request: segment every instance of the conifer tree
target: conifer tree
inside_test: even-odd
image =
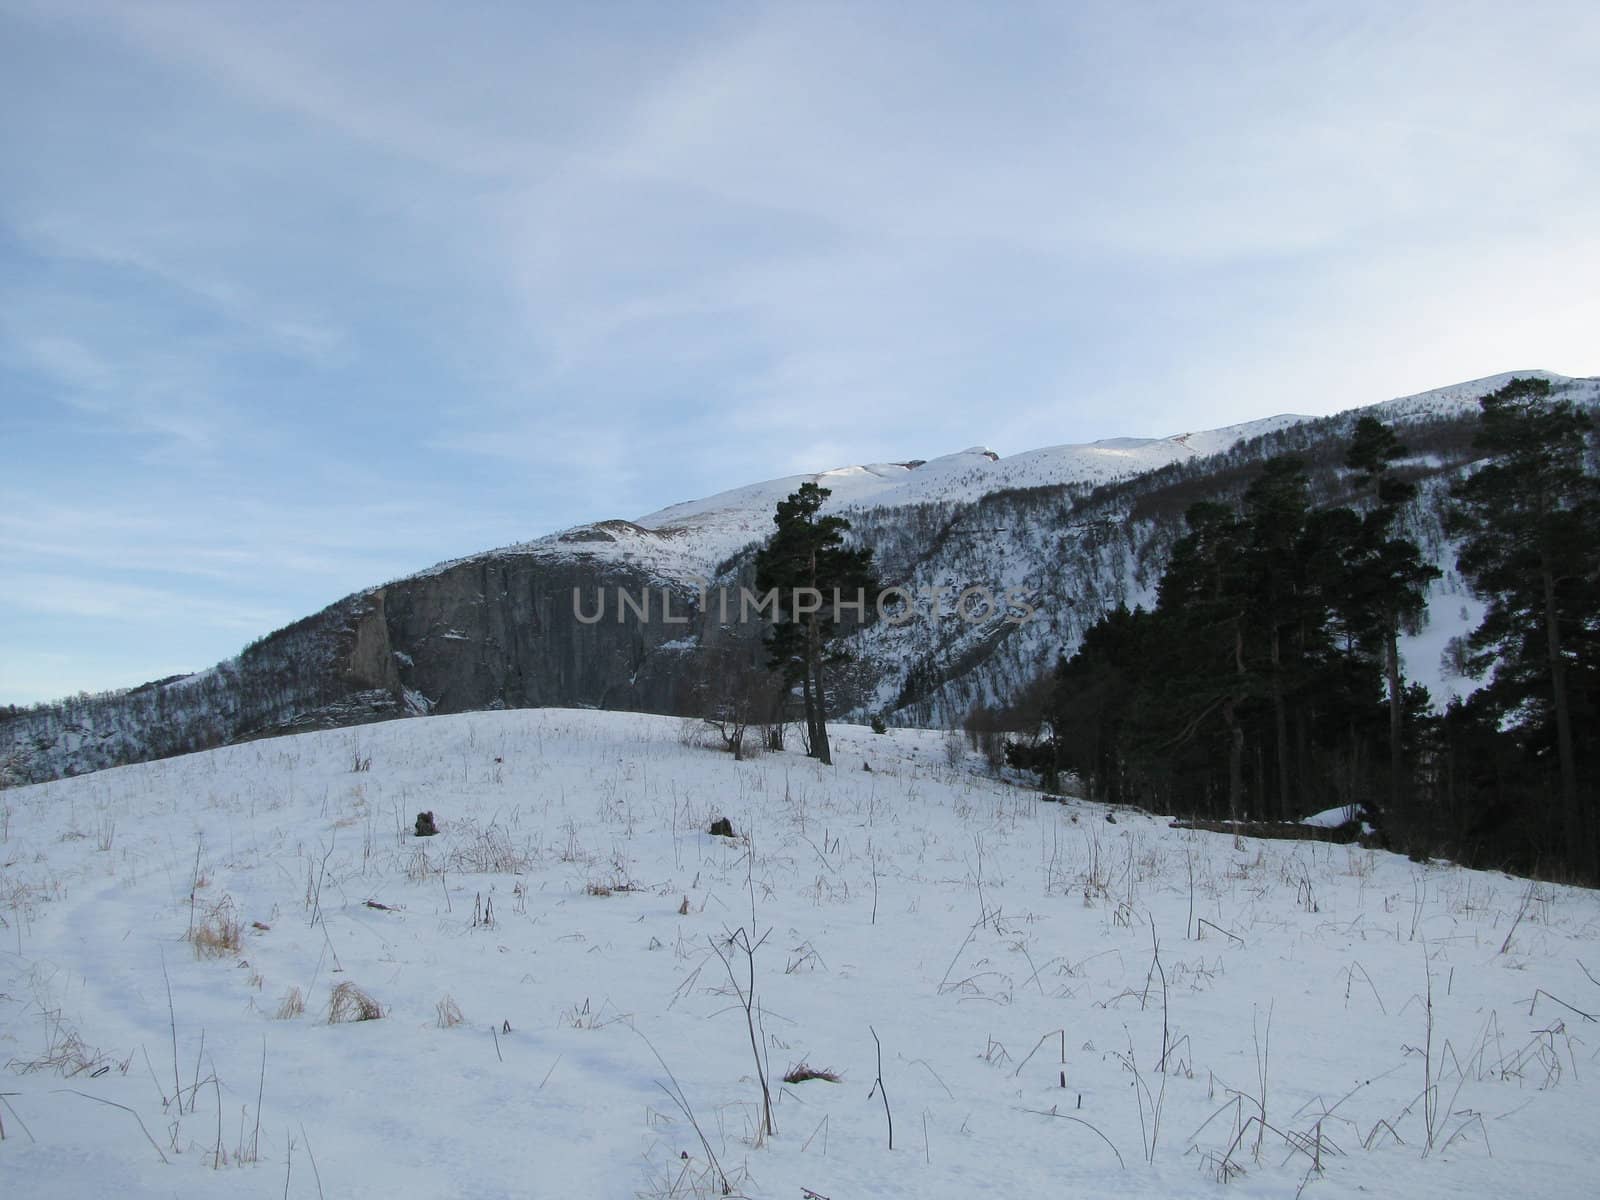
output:
[[[1392,475],[1391,466],[1408,453],[1391,428],[1370,414],[1359,418],[1346,458],[1346,466],[1359,473],[1364,484],[1372,490],[1375,503],[1363,519],[1349,564],[1349,612],[1358,639],[1381,646],[1389,716],[1389,805],[1397,811],[1405,803],[1404,692],[1398,644],[1401,630],[1419,620],[1425,610],[1427,585],[1440,576],[1439,569],[1424,561],[1416,543],[1394,533],[1401,507],[1415,498],[1415,485]]]
[[[1482,423],[1473,444],[1487,459],[1455,487],[1451,529],[1463,538],[1457,566],[1488,604],[1483,621],[1470,637],[1471,665],[1480,672],[1493,669],[1484,697],[1522,737],[1535,760],[1546,759],[1553,741],[1559,786],[1561,823],[1568,860],[1593,879],[1600,871],[1600,836],[1595,809],[1595,726],[1597,654],[1600,649],[1600,482],[1591,470],[1591,419],[1569,401],[1554,398],[1548,380],[1518,377],[1481,401]]]
[[[1381,691],[1375,657],[1361,654],[1353,635],[1337,643],[1335,616],[1349,591],[1349,563],[1363,523],[1350,509],[1312,512],[1305,466],[1293,457],[1270,460],[1244,494],[1242,512],[1227,504],[1201,500],[1186,511],[1188,533],[1175,546],[1151,613],[1114,609],[1086,633],[1078,652],[1057,670],[1050,755],[1019,746],[1013,764],[1074,772],[1099,798],[1150,803],[1177,812],[1291,818],[1311,805],[1328,807],[1371,792],[1364,770]]]
[[[1303,682],[1303,664],[1309,635],[1320,634],[1323,622],[1310,606],[1301,551],[1309,504],[1304,464],[1295,457],[1280,457],[1267,461],[1262,474],[1252,483],[1244,496],[1250,529],[1248,586],[1252,594],[1254,625],[1263,632],[1267,646],[1266,686],[1272,704],[1277,782],[1275,817],[1286,820],[1291,803],[1291,757],[1288,732],[1288,692]]]
[[[1244,801],[1243,767],[1246,738],[1242,709],[1259,688],[1246,660],[1246,594],[1248,529],[1229,506],[1204,500],[1191,506],[1185,516],[1190,532],[1178,542],[1160,586],[1156,613],[1164,630],[1170,630],[1171,668],[1165,683],[1174,702],[1154,706],[1171,713],[1177,729],[1154,749],[1169,756],[1182,751],[1218,715],[1223,723],[1227,762],[1227,800],[1229,817],[1241,819]]]
[[[776,506],[774,534],[756,557],[756,583],[760,592],[776,591],[779,611],[769,636],[769,667],[781,673],[788,688],[797,678],[801,684],[809,754],[831,765],[831,752],[827,736],[826,645],[840,627],[837,620],[847,605],[863,619],[876,590],[870,548],[845,546],[844,535],[851,527],[845,518],[819,513],[831,491],[808,481]]]

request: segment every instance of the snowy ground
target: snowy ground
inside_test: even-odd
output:
[[[676,719],[545,710],[413,720],[252,744],[0,794],[0,1192],[6,1196],[539,1197],[718,1195],[797,1197],[1146,1196],[1590,1196],[1600,1149],[1600,1028],[1575,1009],[1600,1014],[1600,919],[1597,894],[1317,843],[1241,842],[1087,804],[1056,804],[988,779],[933,732],[838,729],[833,770],[787,752],[744,762],[682,743]],[[752,939],[755,1032],[772,1085],[775,1135],[760,1135],[761,1096],[742,999],[752,979],[741,941]],[[348,981],[383,1006],[380,1020],[329,1024],[330,991]],[[843,1076],[788,1085],[778,1078],[802,1062]],[[418,810],[435,813],[439,837],[411,836]],[[705,832],[717,816],[733,821],[735,840]],[[297,991],[305,1012],[279,1015]]]

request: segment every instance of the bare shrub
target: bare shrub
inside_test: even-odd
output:
[[[965,756],[963,748],[961,735],[953,730],[946,732],[943,742],[943,756],[946,767],[953,770],[959,767]]]
[[[336,985],[330,996],[328,1023],[332,1024],[376,1020],[384,1015],[381,1005],[371,996],[353,982],[348,980]]]
[[[700,675],[694,686],[694,699],[708,734],[701,744],[719,746],[739,760],[765,752],[766,738],[759,736],[747,737],[753,727],[769,724],[774,714],[776,699],[770,673],[764,667],[765,650],[755,639],[735,638],[727,643],[702,650]]]
[[[690,716],[682,718],[678,730],[678,744],[687,749],[710,749],[716,741],[715,732],[699,717]]]
[[[963,721],[963,728],[969,745],[972,750],[981,754],[991,771],[998,773],[1005,764],[1005,746],[1008,733],[1013,731],[1007,729],[1008,714],[980,702],[970,710]]]

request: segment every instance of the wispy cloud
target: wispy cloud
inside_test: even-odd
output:
[[[601,515],[631,515],[764,476],[990,444],[998,450],[1225,424],[1281,410],[1321,412],[1515,366],[1594,372],[1596,138],[1600,136],[1600,11],[1590,4],[1013,5],[478,6],[0,1],[0,500],[36,523],[0,523],[0,548],[31,576],[146,587],[256,613],[304,611],[372,577]],[[0,660],[22,654],[21,635],[0,634]],[[34,594],[88,603],[65,587]],[[192,642],[200,666],[218,641]]]
[[[268,629],[289,619],[283,610],[243,607],[237,604],[197,598],[194,594],[177,590],[106,582],[102,579],[76,576],[5,571],[0,573],[0,587],[4,587],[12,605],[24,611],[113,622],[144,623],[154,612],[167,621],[185,624],[195,622],[232,631],[237,636],[244,632]]]

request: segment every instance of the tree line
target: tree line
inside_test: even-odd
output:
[[[1391,428],[1369,415],[1357,423],[1343,463],[1359,488],[1357,506],[1314,508],[1305,463],[1291,454],[1266,460],[1236,506],[1206,499],[1191,504],[1151,609],[1116,607],[1087,630],[1076,652],[1059,663],[1045,707],[1042,737],[1010,743],[1009,762],[1038,772],[1052,788],[1069,773],[1094,798],[1188,816],[1283,821],[1342,805],[1351,806],[1398,848],[1600,882],[1600,654],[1600,499],[1590,417],[1539,379],[1516,379],[1482,401],[1472,463],[1450,490],[1445,526],[1458,545],[1457,570],[1486,604],[1486,614],[1457,657],[1483,684],[1468,698],[1437,712],[1425,688],[1403,678],[1399,639],[1423,618],[1427,587],[1439,573],[1398,525],[1415,489],[1396,468],[1407,452]]]

